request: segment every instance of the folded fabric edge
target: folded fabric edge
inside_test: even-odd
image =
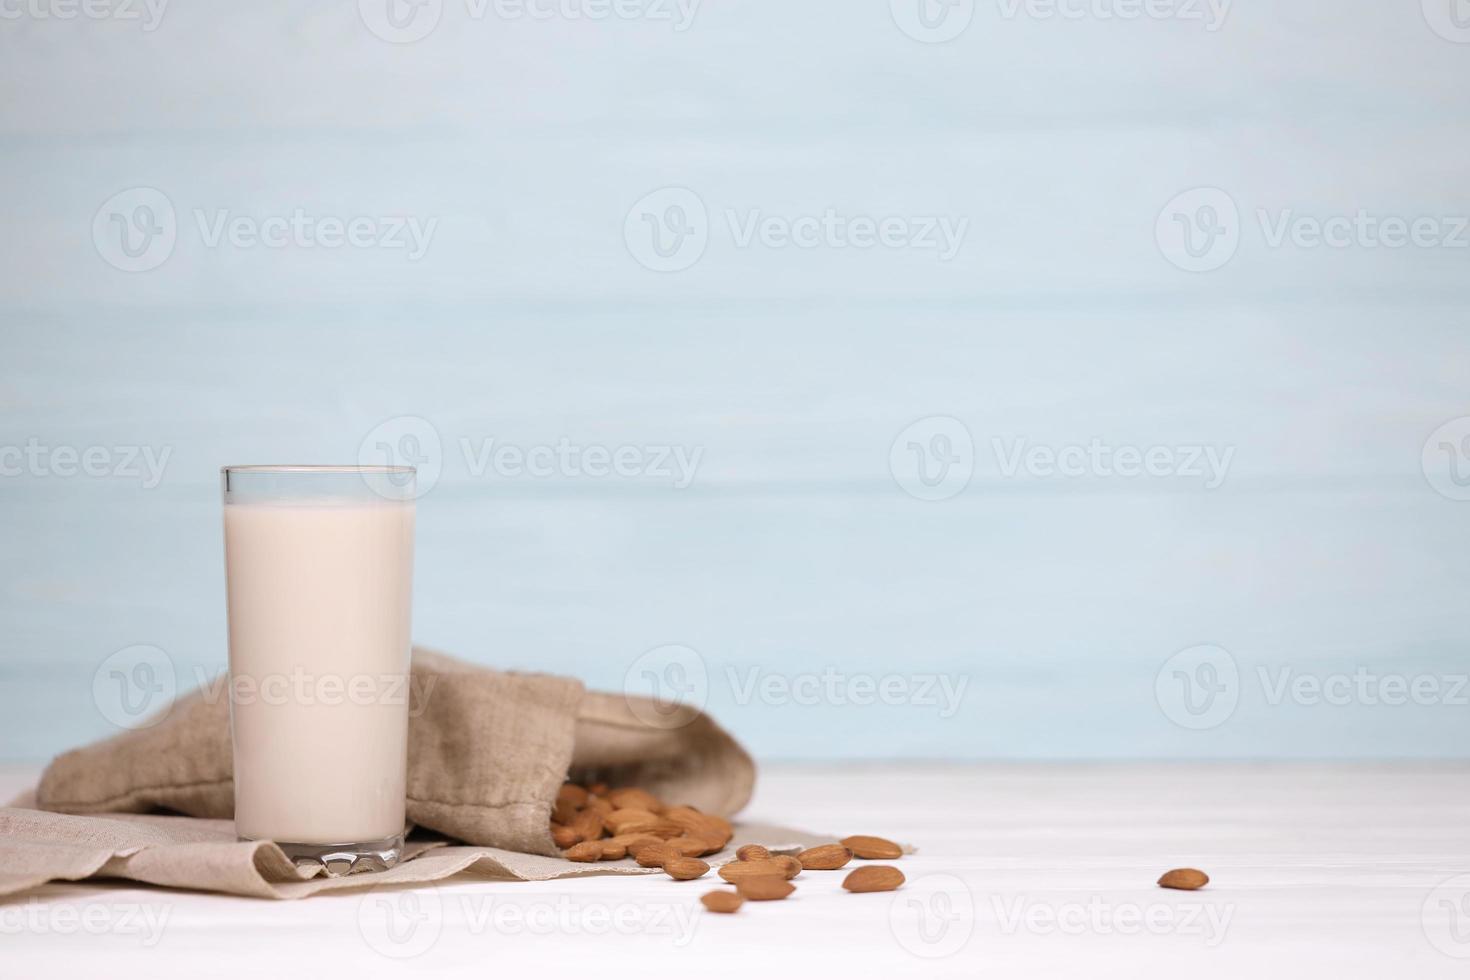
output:
[[[35,808],[53,812],[80,815],[99,815],[107,813],[130,813],[147,812],[157,805],[154,801],[155,794],[232,786],[233,778],[217,779],[139,787],[96,800],[46,798],[42,803],[40,785],[31,791],[31,797],[35,802]]]
[[[108,850],[104,845],[77,865],[53,872],[0,874],[0,896],[14,896],[55,881],[125,884],[130,881],[189,891],[276,900],[296,900],[324,891],[432,884],[468,871],[490,881],[548,881],[597,876],[658,875],[662,869],[641,867],[628,860],[586,865],[525,853],[439,841],[410,841],[409,858],[390,871],[332,879],[299,870],[272,842],[222,842],[196,841],[179,844],[161,843]],[[188,862],[179,863],[177,849],[200,846],[248,849],[248,872],[236,864],[241,873],[217,878],[217,887],[201,882]],[[764,841],[772,851],[790,854],[825,838],[786,828],[756,824],[736,828],[740,842]],[[733,847],[708,859],[713,869],[734,860]],[[12,846],[26,846],[26,839],[11,838]],[[7,843],[0,837],[0,850]]]

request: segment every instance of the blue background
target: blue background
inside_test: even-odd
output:
[[[34,761],[115,730],[92,700],[93,673],[116,649],[157,645],[186,679],[224,666],[225,640],[217,468],[227,462],[356,461],[365,439],[433,427],[442,475],[420,502],[414,633],[418,641],[498,666],[566,672],[616,691],[644,650],[679,643],[699,652],[714,713],[762,758],[1462,757],[1470,753],[1470,705],[1270,704],[1258,670],[1462,678],[1469,669],[1470,504],[1437,493],[1420,455],[1431,432],[1470,413],[1470,249],[1272,246],[1256,214],[1450,216],[1470,214],[1470,46],[1436,34],[1418,0],[1317,0],[1233,5],[1219,31],[1188,19],[1040,18],[982,1],[956,38],[931,44],[904,34],[885,0],[705,0],[685,31],[653,19],[482,16],[451,0],[427,37],[400,45],[374,35],[358,3],[179,3],[150,32],[134,21],[11,17],[0,30],[0,446],[145,447],[169,454],[163,480],[24,473],[0,476],[0,760]],[[516,445],[684,446],[702,452],[695,482],[474,474],[460,447],[489,439]],[[1234,447],[1227,479],[1006,476],[991,440],[1066,447],[1098,438],[1111,445]],[[265,217],[301,209],[315,215],[437,218],[429,250],[208,246],[196,212]],[[725,214],[820,215],[829,207],[847,216],[967,218],[961,250],[740,246]],[[930,706],[739,701],[735,675],[944,676],[967,687],[955,714]],[[1202,732],[1177,726],[1155,700],[1155,676],[1176,650],[1220,644],[1240,664],[1239,708]],[[942,502],[915,499],[890,468],[890,447],[908,425],[937,415],[960,421],[976,459],[964,491]],[[1156,219],[1178,193],[1218,187],[1239,207],[1238,251],[1214,272],[1183,271],[1156,237]],[[138,186],[162,192],[177,214],[177,243],[158,267],[130,274],[111,265],[92,223],[111,196]],[[624,224],[644,196],[669,186],[691,190],[707,210],[704,254],[681,272],[650,271]]]

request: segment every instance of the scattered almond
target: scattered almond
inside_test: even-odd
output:
[[[1207,884],[1210,880],[1207,874],[1199,870],[1190,868],[1180,868],[1168,871],[1158,879],[1157,885],[1166,888],[1184,890],[1195,890]]]
[[[687,806],[666,807],[662,815],[664,819],[680,827],[686,836],[706,838],[718,843],[721,848],[733,837],[733,829],[729,823],[721,818],[702,813],[694,808]]]
[[[845,837],[840,843],[852,852],[854,856],[860,859],[895,860],[903,855],[902,846],[881,837],[862,835]]]
[[[785,899],[796,888],[783,878],[775,875],[759,875],[740,880],[736,886],[739,896],[747,900],[760,901]]]
[[[696,858],[688,857],[675,857],[665,861],[663,867],[664,871],[676,880],[691,880],[699,878],[708,873],[710,866],[705,862]]]
[[[643,845],[630,850],[635,860],[641,867],[652,868],[662,868],[666,861],[681,857],[676,852],[672,851],[665,845],[661,843],[657,845]]]
[[[904,883],[906,879],[902,872],[896,868],[886,865],[865,865],[855,869],[847,875],[842,883],[842,887],[853,893],[888,891],[896,889]]]
[[[788,866],[771,858],[766,860],[738,861],[721,866],[718,873],[724,879],[733,883],[754,877],[773,876],[783,879],[789,878]]]
[[[710,852],[710,846],[708,841],[689,837],[678,837],[669,840],[666,844],[669,848],[684,857],[698,857]]]
[[[636,858],[644,851],[650,849],[667,850],[667,844],[660,839],[649,835],[636,835],[633,839],[628,841],[626,845],[628,852],[632,857]],[[614,840],[620,840],[625,838],[608,838]]]
[[[585,785],[568,782],[559,787],[551,812],[550,835],[567,860],[583,863],[632,857],[643,868],[661,869],[673,880],[696,880],[709,874],[710,864],[700,859],[725,850],[734,836],[730,821],[688,805],[672,805],[638,787],[609,788],[604,782]],[[719,867],[718,876],[735,885],[735,891],[715,890],[700,898],[710,912],[733,913],[746,901],[782,900],[796,891],[790,880],[806,870],[837,870],[855,857],[865,860],[895,860],[903,855],[900,844],[872,835],[856,835],[807,849],[797,856],[772,854],[766,846],[750,843],[738,847],[735,861]],[[905,874],[890,865],[866,865],[852,869],[841,884],[853,893],[891,891],[905,884]],[[1158,880],[1162,887],[1193,889],[1208,883],[1206,874],[1192,869],[1175,869]]]
[[[840,844],[827,844],[807,849],[798,855],[800,866],[806,870],[836,870],[847,864],[852,859],[852,852]]]
[[[594,862],[600,859],[602,854],[602,845],[596,841],[585,841],[574,845],[564,852],[564,857],[570,861],[587,863]]]
[[[738,893],[720,890],[716,890],[705,894],[701,898],[701,902],[709,911],[719,913],[732,913],[738,910],[745,901]]]
[[[639,833],[629,833],[605,838],[605,842],[621,845],[631,851],[635,845],[644,844],[664,844],[661,839],[649,834]]]

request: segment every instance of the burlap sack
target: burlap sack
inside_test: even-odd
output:
[[[414,649],[406,811],[414,824],[481,848],[458,855],[465,867],[487,859],[512,877],[567,873],[549,833],[549,817],[558,786],[567,778],[642,786],[666,798],[729,817],[747,803],[754,785],[754,765],[743,749],[708,717],[690,708],[668,709],[617,695],[587,692],[577,680],[544,675],[506,673],[472,665],[432,651]],[[70,871],[92,866],[88,874],[104,873],[110,862],[134,860],[140,845],[133,838],[144,827],[168,829],[155,843],[190,843],[189,834],[205,833],[208,845],[241,848],[242,869],[265,863],[271,870],[265,882],[297,881],[300,876],[273,844],[235,844],[228,822],[234,813],[228,697],[207,698],[197,691],[173,704],[159,722],[59,756],[45,771],[34,801],[40,809],[73,815],[140,814],[160,809],[219,822],[211,827],[170,824],[167,816],[94,824],[51,822],[49,833],[60,834],[63,849],[96,842]],[[13,845],[23,837],[39,847],[45,838],[39,814],[7,809],[0,824],[0,845]],[[289,898],[254,880],[223,882],[196,875],[192,886]],[[554,859],[556,868],[525,865],[528,854]],[[511,867],[485,849],[516,855]],[[188,885],[188,869],[164,875]],[[30,883],[47,869],[39,865],[24,876]],[[441,860],[472,849],[446,848]]]

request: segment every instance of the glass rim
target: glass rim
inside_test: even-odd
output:
[[[341,464],[245,464],[220,466],[220,474],[245,473],[278,474],[354,474],[377,475],[401,475],[416,474],[416,467],[409,465],[363,465]]]

